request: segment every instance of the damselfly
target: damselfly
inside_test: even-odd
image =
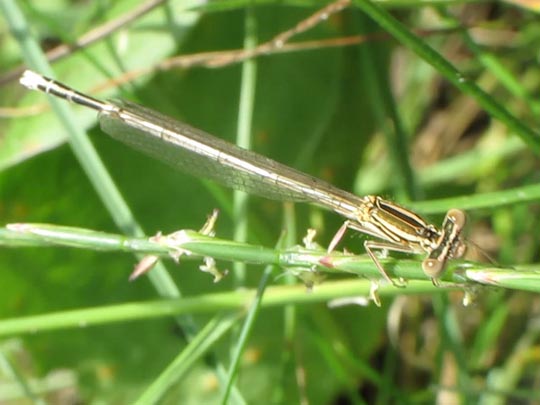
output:
[[[422,264],[423,271],[435,284],[442,275],[449,259],[462,257],[466,247],[461,234],[465,224],[465,214],[460,210],[454,209],[448,210],[440,230],[410,210],[376,196],[359,197],[339,189],[326,182],[291,168],[254,152],[244,149],[159,113],[132,103],[115,101],[101,101],[31,71],[25,71],[19,82],[30,89],[39,90],[98,111],[98,120],[103,131],[118,140],[174,167],[197,176],[213,179],[227,186],[272,199],[314,203],[332,210],[347,219],[330,244],[329,252],[335,247],[348,228],[373,236],[379,241],[369,240],[364,242],[366,251],[384,278],[394,284],[373,251],[394,251],[427,255]]]

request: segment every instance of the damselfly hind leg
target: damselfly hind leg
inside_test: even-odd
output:
[[[338,230],[332,239],[327,249],[327,253],[330,254],[341,240],[343,237],[346,231],[349,227],[350,225],[350,221],[346,220],[343,224]]]
[[[389,283],[399,288],[402,288],[406,286],[406,282],[402,280],[398,282],[394,281],[389,275],[384,268],[372,250],[372,249],[385,250],[402,251],[409,252],[409,249],[398,246],[388,243],[372,241],[366,241],[364,244],[366,251],[384,279]],[[327,251],[328,255],[332,252],[343,237],[347,229],[351,227],[352,221],[345,221],[333,237],[328,247]],[[321,263],[325,265],[326,260],[322,260]],[[356,229],[359,225],[355,225],[352,229]]]
[[[368,254],[374,263],[378,270],[385,280],[394,286],[398,288],[404,288],[407,286],[407,282],[404,279],[400,278],[398,282],[394,281],[389,275],[380,262],[373,250],[388,251],[386,250],[400,251],[404,251],[401,247],[397,247],[392,244],[384,242],[380,242],[368,240],[364,242],[364,246]],[[406,249],[405,252],[409,252]]]

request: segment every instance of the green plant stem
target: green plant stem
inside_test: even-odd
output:
[[[242,69],[237,135],[236,144],[245,149],[251,149],[252,126],[255,96],[257,73],[257,63],[255,59],[248,59],[242,63]],[[241,242],[247,241],[248,233],[248,220],[247,211],[249,199],[249,195],[244,192],[236,190],[234,193],[234,205],[233,203],[235,229],[234,232],[234,239]],[[256,47],[257,42],[256,29],[256,18],[253,8],[248,6],[246,10],[245,23],[244,50],[248,51]],[[234,272],[237,286],[241,286],[245,284],[245,277],[246,271],[245,266],[241,263],[235,263],[234,268]]]
[[[74,310],[0,320],[0,336],[7,336],[21,334],[33,334],[53,330],[69,328],[77,328],[129,321],[167,317],[184,314],[195,314],[214,313],[231,310],[242,311],[255,299],[256,294],[255,290],[245,290],[201,295],[191,297],[141,302],[127,303],[116,305]],[[267,288],[261,304],[262,308],[280,307],[290,304],[306,304],[327,302],[335,298],[368,295],[371,287],[371,281],[358,279],[327,282],[314,288],[309,293],[304,285],[284,286],[272,286]],[[434,287],[430,281],[411,281],[406,288],[398,289],[392,286],[381,286],[379,290],[381,297],[400,295],[411,295],[433,293],[460,289],[455,286],[442,289]]]
[[[144,391],[135,404],[140,405],[157,403],[171,386],[181,380],[183,377],[206,352],[232,327],[239,318],[238,314],[230,314],[226,315],[218,315],[208,322],[193,339],[157,378]]]
[[[509,129],[513,131],[536,153],[540,153],[540,135],[527,126],[500,104],[490,95],[485,92],[472,81],[467,78],[446,59],[409,30],[400,22],[379,5],[369,0],[353,0],[354,4],[369,16],[400,42],[430,64],[442,75],[459,89],[474,98],[485,111],[505,124]]]

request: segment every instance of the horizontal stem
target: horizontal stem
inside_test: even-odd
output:
[[[8,319],[0,321],[0,336],[41,332],[65,328],[77,328],[116,322],[158,318],[184,314],[218,313],[225,310],[244,311],[256,296],[256,290],[237,290],[228,292],[207,294],[184,298],[131,303],[83,309]],[[304,285],[268,287],[264,295],[261,306],[265,308],[295,304],[303,304],[327,302],[335,298],[350,296],[368,296],[370,289],[370,282],[366,280],[341,280],[343,281],[326,282],[308,292]],[[429,281],[421,282],[411,282],[407,288],[399,290],[400,294],[419,294],[433,292],[435,288]],[[391,286],[381,286],[379,293],[382,297],[395,294],[397,289]]]

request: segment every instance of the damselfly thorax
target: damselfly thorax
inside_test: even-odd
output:
[[[381,241],[368,240],[364,242],[365,249],[381,273],[389,281],[393,282],[373,251],[378,250],[384,250],[427,255],[422,264],[423,271],[436,284],[444,272],[448,259],[460,258],[465,254],[466,244],[462,236],[462,232],[466,221],[466,216],[463,211],[455,209],[448,210],[440,230],[415,213],[390,201],[385,200],[378,196],[366,196],[358,199],[356,212],[348,210],[339,212],[348,219],[336,234],[329,247],[329,251],[333,250],[348,228],[376,237]]]

